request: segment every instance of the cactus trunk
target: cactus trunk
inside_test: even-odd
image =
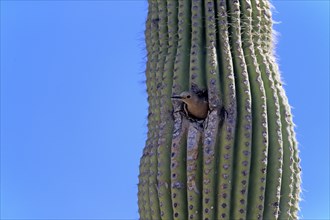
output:
[[[145,34],[148,56],[146,73],[149,108],[147,141],[140,162],[140,169],[138,189],[138,205],[141,219],[266,219],[297,219],[300,188],[300,169],[297,145],[290,107],[281,82],[278,66],[274,54],[272,22],[269,0],[149,0],[148,15]],[[207,91],[209,110],[207,118],[203,121],[192,120],[183,112],[181,101],[171,100],[171,96],[179,94],[184,91],[199,91]]]

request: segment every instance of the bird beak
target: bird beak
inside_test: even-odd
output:
[[[177,99],[181,100],[183,98],[180,96],[174,96],[170,97],[173,99]]]

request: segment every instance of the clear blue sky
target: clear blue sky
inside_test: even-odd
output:
[[[145,66],[144,23],[147,11],[146,1],[1,1],[1,219],[138,219],[137,202],[138,163],[146,136],[147,105],[145,87],[143,83]],[[295,117],[297,135],[300,145],[303,173],[303,197],[300,216],[304,219],[329,219],[329,1],[272,1],[276,8],[273,18],[281,23],[274,26],[280,33],[277,52],[286,89]]]

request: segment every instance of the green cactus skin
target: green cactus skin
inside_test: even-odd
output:
[[[138,189],[138,202],[140,219],[170,219],[298,219],[301,174],[298,146],[295,135],[290,106],[281,82],[279,70],[274,53],[274,36],[270,3],[266,0],[149,0],[148,14],[145,33],[148,57],[146,68],[147,88],[149,106],[148,123],[148,135],[141,159]],[[185,115],[180,101],[170,100],[172,96],[188,90],[197,91],[207,91],[209,106],[209,113],[205,121],[195,121]]]

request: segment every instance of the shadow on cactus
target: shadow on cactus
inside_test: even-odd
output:
[[[166,0],[149,0],[148,16],[145,33],[148,55],[146,74],[149,106],[148,125],[148,135],[140,162],[138,193],[139,214],[141,219],[284,219],[297,219],[300,190],[300,169],[297,145],[290,107],[281,82],[278,67],[274,54],[272,22],[269,0]]]

